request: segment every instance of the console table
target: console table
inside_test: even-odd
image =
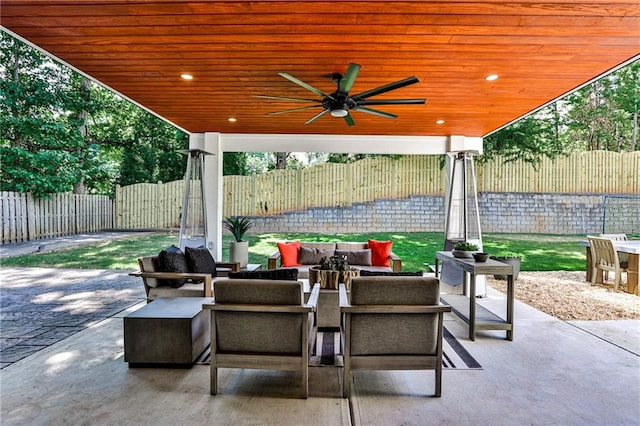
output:
[[[463,295],[442,295],[441,299],[451,307],[453,312],[469,325],[469,340],[475,340],[475,330],[506,330],[506,337],[508,341],[513,341],[513,315],[514,303],[513,270],[512,265],[490,259],[485,262],[477,262],[473,259],[461,258],[456,258],[448,251],[438,251],[436,255],[436,277],[439,277],[439,262],[449,263],[455,268],[464,271]],[[507,275],[507,303],[506,320],[494,314],[483,307],[476,304],[476,275]],[[469,283],[469,297],[466,291],[467,283]]]

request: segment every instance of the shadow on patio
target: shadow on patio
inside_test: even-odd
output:
[[[452,315],[446,316],[445,325],[482,366],[482,370],[444,369],[442,398],[433,398],[432,372],[377,371],[356,373],[350,400],[340,398],[341,369],[336,367],[310,367],[309,400],[299,400],[296,373],[253,370],[221,370],[218,396],[209,396],[209,367],[197,364],[191,369],[129,369],[123,359],[123,316],[142,305],[137,304],[8,366],[1,371],[2,423],[7,424],[214,424],[344,425],[441,424],[637,424],[640,414],[640,355],[616,336],[636,336],[626,342],[640,340],[640,320],[592,322],[590,328],[564,322],[516,301],[514,342],[504,341],[504,332],[479,332],[474,342],[468,341],[466,325]],[[500,316],[505,305],[503,294],[490,289],[489,297],[479,301]],[[54,285],[57,279],[46,270],[29,270],[32,281],[39,271],[47,277],[36,281]],[[3,286],[12,281],[12,272],[25,270],[16,268],[3,271]],[[113,275],[114,271],[85,271],[98,279],[101,274]],[[121,281],[132,280],[123,272],[118,272]],[[138,285],[142,300],[142,287],[136,279],[131,285]]]

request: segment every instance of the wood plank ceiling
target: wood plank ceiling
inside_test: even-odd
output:
[[[2,0],[1,25],[188,131],[235,133],[394,135],[448,135],[483,136],[626,61],[640,53],[640,3],[636,0],[551,0],[536,2],[528,0],[369,1],[338,2],[288,1],[58,0]],[[268,112],[300,107],[306,104],[253,98],[252,94],[309,98],[319,97],[276,74],[284,71],[329,94],[336,89],[330,73],[345,72],[350,61],[363,66],[351,91],[351,95],[414,75],[421,82],[377,96],[373,99],[426,98],[426,105],[395,105],[374,107],[398,115],[396,120],[353,111],[354,126],[348,127],[343,119],[326,115],[308,125],[303,124],[319,110],[307,110],[270,116]],[[186,71],[194,76],[193,81],[184,81],[179,76]],[[490,82],[484,80],[488,74],[498,74],[500,79]]]

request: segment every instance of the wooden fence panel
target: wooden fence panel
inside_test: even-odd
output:
[[[93,195],[81,195],[65,193],[54,194],[49,198],[36,198],[30,193],[2,192],[0,196],[2,219],[2,244],[6,244],[90,232],[94,232],[113,227],[113,203],[107,196]]]

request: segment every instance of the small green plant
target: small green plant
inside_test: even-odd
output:
[[[245,233],[253,227],[253,221],[246,217],[237,216],[239,217],[226,217],[223,223],[224,227],[232,234],[236,242],[242,242],[244,237]]]
[[[325,257],[321,257],[319,264],[319,269],[324,270],[347,271],[351,269],[346,260],[346,256],[334,255],[329,258]]]
[[[492,258],[500,258],[504,259],[509,258],[520,258],[522,262],[523,261],[524,261],[526,256],[524,254],[515,252],[507,251],[500,251],[491,255]]]
[[[475,251],[479,250],[479,247],[475,244],[467,242],[460,241],[455,244],[454,247],[455,250],[464,251]]]

